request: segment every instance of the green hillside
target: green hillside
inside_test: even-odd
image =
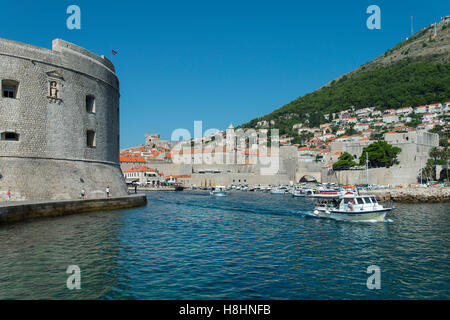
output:
[[[333,81],[312,93],[307,94],[287,104],[267,115],[253,120],[241,127],[255,128],[258,121],[265,120],[275,120],[274,127],[280,129],[280,133],[290,133],[293,124],[309,119],[309,126],[316,126],[327,121],[322,115],[344,110],[353,105],[357,109],[365,107],[374,107],[380,110],[443,102],[450,100],[450,25],[441,21],[436,25],[437,37],[434,36],[434,25],[424,28],[413,36],[399,44],[376,59]]]

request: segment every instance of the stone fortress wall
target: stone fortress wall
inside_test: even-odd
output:
[[[365,184],[368,179],[369,184],[390,185],[404,185],[417,183],[421,168],[423,168],[429,158],[429,153],[433,147],[439,146],[439,134],[422,131],[412,131],[414,132],[386,134],[385,141],[393,146],[398,147],[402,150],[398,156],[399,164],[388,168],[373,168],[369,169],[367,174],[366,170],[346,170],[336,171],[333,173],[328,170],[324,170],[321,178],[323,182],[333,182],[343,184]],[[330,144],[331,151],[342,150],[353,155],[361,155],[364,147],[373,141],[367,143],[349,142],[334,142]],[[358,157],[355,161],[359,162]]]
[[[13,200],[75,199],[79,197],[81,189],[85,190],[88,198],[92,198],[104,196],[106,187],[110,187],[113,196],[122,196],[128,194],[119,165],[119,83],[113,64],[104,57],[100,57],[78,46],[59,39],[53,40],[52,50],[37,47],[0,38],[0,79],[2,87],[0,98],[0,200],[3,200],[7,189],[11,190]],[[10,91],[5,96],[4,90]]]

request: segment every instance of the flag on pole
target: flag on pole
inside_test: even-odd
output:
[[[117,55],[119,53],[117,52],[116,51],[112,49],[112,53],[113,55]]]

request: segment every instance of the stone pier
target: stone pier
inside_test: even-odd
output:
[[[120,197],[99,198],[95,199],[69,200],[43,201],[29,201],[7,202],[0,202],[0,225],[10,223],[47,217],[53,217],[92,211],[124,209],[147,205],[147,199],[145,194],[132,195]]]
[[[374,195],[375,195],[378,201],[389,201],[411,203],[431,203],[446,202],[450,202],[450,188],[397,188],[396,189],[392,189],[372,190],[367,192]]]

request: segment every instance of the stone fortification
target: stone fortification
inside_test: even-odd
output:
[[[110,187],[112,196],[126,196],[126,188],[119,164],[119,83],[113,64],[107,59],[96,55],[78,46],[59,39],[53,41],[51,50],[3,39],[0,39],[0,78],[2,89],[0,100],[0,200],[4,199],[7,190],[11,190],[13,200],[71,199],[78,198],[83,188],[88,198],[93,198],[104,195],[106,187]]]

